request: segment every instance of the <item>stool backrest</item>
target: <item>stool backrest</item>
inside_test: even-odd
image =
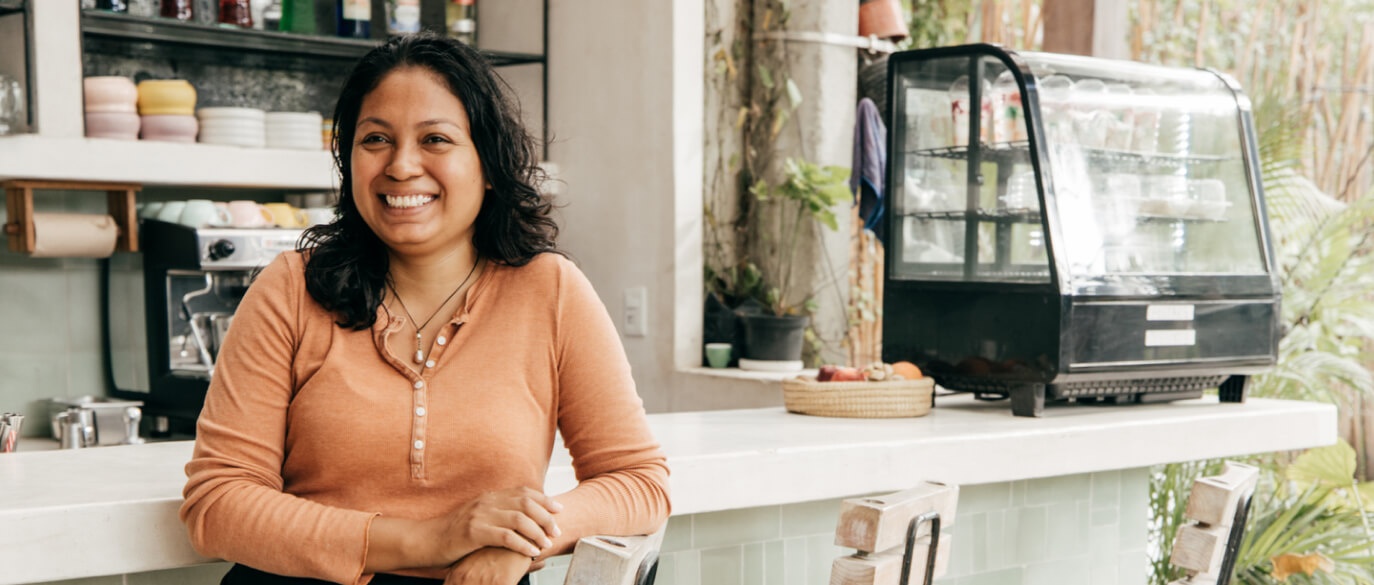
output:
[[[1188,576],[1175,584],[1202,585],[1228,585],[1233,571],[1236,554],[1243,537],[1251,501],[1258,478],[1258,469],[1253,466],[1226,461],[1222,475],[1199,478],[1194,483],[1185,512],[1185,517],[1195,522],[1179,528],[1170,559],[1172,564],[1185,570]]]
[[[954,522],[958,500],[958,487],[930,482],[926,482],[912,489],[876,497],[847,499],[843,502],[837,524],[835,545],[857,549],[856,554],[837,558],[832,565],[830,585],[919,585],[944,574],[949,556],[949,536],[941,534],[941,529],[950,527]]]
[[[563,585],[653,585],[656,575],[659,551],[666,525],[651,535],[622,537],[618,536],[593,536],[580,539],[575,547]]]

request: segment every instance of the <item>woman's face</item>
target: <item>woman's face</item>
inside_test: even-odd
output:
[[[464,106],[438,75],[424,68],[408,67],[391,71],[362,101],[351,151],[352,190],[358,210],[372,230],[395,254],[422,255],[450,253],[471,242],[474,221],[481,207],[486,185],[478,153],[471,139],[469,123]]]

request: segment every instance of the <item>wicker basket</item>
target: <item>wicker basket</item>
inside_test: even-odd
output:
[[[926,377],[917,380],[834,382],[817,382],[812,378],[799,377],[783,380],[784,404],[788,411],[803,414],[822,416],[860,418],[891,418],[924,416],[933,407],[934,379]]]

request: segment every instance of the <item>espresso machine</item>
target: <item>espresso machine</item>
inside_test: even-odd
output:
[[[111,259],[108,277],[105,282],[109,372],[113,397],[142,401],[151,435],[156,436],[173,432],[192,433],[215,367],[217,352],[233,320],[233,315],[256,273],[284,251],[294,250],[303,230],[297,229],[194,228],[145,218],[140,227],[140,254],[122,254]]]

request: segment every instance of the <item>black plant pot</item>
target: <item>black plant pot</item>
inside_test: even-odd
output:
[[[782,361],[801,360],[805,329],[809,323],[809,316],[776,316],[769,314],[737,314],[742,322],[745,333],[745,344],[742,357],[753,360]]]

